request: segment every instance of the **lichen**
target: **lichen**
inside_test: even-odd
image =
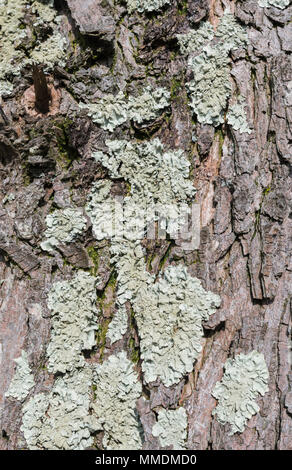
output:
[[[201,54],[189,60],[189,64],[194,74],[193,80],[187,84],[191,99],[190,106],[197,116],[198,121],[201,123],[214,125],[215,127],[224,122],[224,110],[227,105],[227,101],[231,93],[231,84],[229,80],[229,59],[226,51],[218,46],[206,46]]]
[[[154,276],[152,276],[147,272],[144,257],[144,251],[138,241],[134,242],[122,241],[113,241],[112,243],[111,252],[113,257],[111,261],[115,262],[118,273],[117,282],[118,280],[117,299],[117,303],[120,308],[128,301],[131,301],[136,294],[143,286],[150,285],[154,282]]]
[[[124,260],[127,253],[128,274],[132,273],[133,253],[138,252],[143,256],[137,243],[145,237],[146,232],[154,221],[163,216],[165,220],[165,230],[170,234],[178,231],[185,224],[186,218],[190,210],[188,206],[195,192],[192,182],[188,178],[190,165],[181,150],[165,152],[162,144],[159,139],[154,139],[150,142],[134,144],[126,141],[106,141],[108,148],[108,153],[98,152],[93,153],[94,158],[107,168],[112,178],[123,178],[130,186],[129,196],[119,199],[110,197],[110,187],[108,182],[96,183],[90,194],[86,209],[93,225],[93,233],[98,240],[105,238],[113,238],[112,253],[116,250],[122,250],[119,256]],[[131,289],[124,289],[130,295]]]
[[[130,13],[135,12],[133,11],[144,12],[150,12],[155,11],[160,9],[164,6],[171,3],[170,0],[126,0],[128,9]]]
[[[100,313],[96,305],[97,297],[95,286],[97,279],[80,270],[71,280],[58,282],[53,285],[49,293],[48,300],[48,306],[51,312],[52,318],[52,323],[51,340],[47,348],[48,362],[48,370],[54,373],[71,371],[75,368],[84,366],[85,361],[83,356],[82,351],[87,350],[91,350],[95,344],[95,333],[98,329],[98,325],[97,321]]]
[[[216,30],[215,38],[219,38],[221,42],[221,46],[228,52],[234,49],[246,46],[248,43],[248,37],[247,32],[238,22],[234,16],[227,10],[224,14]]]
[[[144,89],[142,93],[136,97],[130,96],[128,103],[128,113],[129,119],[131,119],[135,122],[140,123],[151,120],[157,117],[161,111],[169,106],[170,94],[165,88],[158,88],[154,89],[149,86]]]
[[[169,205],[191,200],[194,195],[195,190],[189,178],[190,163],[184,156],[183,150],[168,151],[164,152],[164,147],[160,140],[156,138],[148,142],[135,144],[131,142],[118,140],[106,141],[109,150],[107,154],[101,152],[94,154],[95,158],[107,168],[112,178],[124,178],[131,186],[131,202],[140,201],[149,206],[155,201],[159,201],[160,204]]]
[[[201,340],[203,334],[202,321],[208,319],[220,305],[220,300],[219,296],[203,289],[199,280],[189,275],[185,267],[181,266],[170,266],[158,278],[157,282],[151,286],[146,284],[141,287],[132,301],[133,308],[138,327],[142,362],[142,369],[144,373],[144,380],[148,383],[160,378],[163,384],[167,387],[179,382],[184,375],[192,371],[194,362],[202,349]]]
[[[154,89],[150,86],[146,86],[143,90],[137,97],[131,96],[127,99],[123,92],[119,92],[116,96],[110,94],[99,100],[98,103],[90,103],[88,104],[80,103],[79,108],[88,110],[88,114],[94,122],[98,124],[104,129],[112,132],[119,126],[129,120],[139,123],[151,120],[157,117],[163,109],[169,106],[170,93],[164,88],[158,88]]]
[[[213,410],[213,414],[222,425],[229,423],[231,426],[230,436],[237,432],[243,432],[248,420],[259,411],[260,408],[256,402],[259,394],[263,396],[268,390],[268,381],[269,375],[264,356],[256,351],[253,351],[247,355],[243,354],[236,355],[235,359],[228,359],[225,364],[225,372],[221,382],[217,382],[213,390],[212,394],[218,401],[217,407]]]
[[[276,7],[280,9],[284,9],[289,5],[290,1],[288,0],[258,0],[258,2],[259,6],[264,7]]]
[[[3,205],[7,203],[7,202],[11,202],[15,200],[16,196],[15,197],[15,193],[9,193],[3,198],[2,203]]]
[[[185,443],[187,436],[187,415],[185,410],[182,406],[176,410],[167,410],[163,409],[159,411],[158,416],[158,421],[154,425],[152,429],[152,433],[154,437],[158,437],[162,447],[172,446],[173,450],[182,450],[186,449]]]
[[[28,361],[27,353],[22,349],[21,356],[14,360],[17,366],[15,373],[11,382],[8,390],[5,395],[7,397],[11,397],[21,401],[25,400],[30,391],[35,385],[34,381],[34,377],[31,371]]]
[[[121,339],[126,332],[127,331],[128,323],[128,317],[126,309],[123,305],[122,307],[118,309],[114,316],[114,317],[109,325],[106,336],[110,341],[112,345],[113,344],[117,341]]]
[[[34,450],[42,449],[55,450],[83,450],[89,447],[93,444],[93,438],[91,434],[98,429],[97,421],[90,413],[90,394],[92,379],[92,372],[89,366],[56,379],[52,390],[49,394],[41,393],[33,396],[23,408],[23,422],[21,428],[27,443],[29,449]]]
[[[86,220],[82,213],[80,209],[67,208],[60,210],[56,210],[52,213],[47,215],[46,220],[47,229],[44,234],[46,240],[41,243],[41,248],[46,251],[53,251],[57,247],[59,243],[68,243],[70,242],[79,235],[80,235],[86,226]]]
[[[237,102],[230,106],[227,115],[227,121],[233,128],[241,133],[246,133],[250,134],[252,131],[249,127],[247,120],[245,109],[245,102],[244,98],[240,97]]]
[[[122,124],[127,121],[128,115],[127,104],[125,100],[125,96],[121,91],[115,96],[110,94],[101,99],[100,99],[98,103],[90,104],[85,104],[81,103],[78,105],[82,108],[88,109],[88,115],[92,118],[93,122],[97,123],[104,129],[113,132],[116,127]]]
[[[0,35],[2,44],[0,54],[0,92],[10,94],[13,90],[13,77],[19,75],[23,67],[34,63],[45,64],[46,70],[50,70],[57,62],[59,66],[65,65],[64,59],[66,55],[67,39],[61,35],[61,28],[59,27],[62,17],[57,15],[53,5],[53,1],[49,1],[45,4],[34,0],[1,0],[0,5]],[[24,19],[27,13],[34,14],[33,22],[25,26],[26,22]],[[48,36],[45,41],[42,40],[44,27]]]
[[[79,270],[70,281],[55,282],[48,295],[48,304],[52,317],[52,326],[50,343],[47,348],[48,364],[48,371],[57,375],[52,389],[49,394],[42,393],[35,396],[23,407],[23,420],[21,428],[28,445],[29,449],[43,449],[82,450],[93,445],[93,433],[100,428],[97,419],[92,415],[90,407],[93,381],[92,372],[92,366],[85,361],[83,352],[90,350],[95,346],[95,333],[98,329],[98,318],[100,313],[97,307],[97,297],[95,284],[98,280],[85,272]]]
[[[244,28],[239,24],[231,13],[227,10],[222,17],[215,33],[213,34],[212,27],[207,23],[203,24],[197,31],[192,31],[184,35],[179,35],[178,38],[181,48],[182,53],[189,54],[188,64],[193,72],[194,78],[187,85],[191,100],[190,105],[197,118],[200,123],[217,126],[224,122],[224,111],[227,106],[227,101],[231,94],[230,71],[230,61],[229,54],[231,50],[246,46],[248,42],[248,37]],[[204,44],[203,51],[200,50]]]
[[[141,385],[133,368],[133,364],[128,360],[124,351],[110,357],[101,365],[96,366],[94,373],[96,386],[95,393],[95,400],[93,404],[93,409],[99,421],[100,426],[104,431],[103,446],[108,450],[139,450],[142,446],[141,428],[136,413],[136,400],[141,396],[142,390]]]
[[[177,37],[180,48],[180,52],[183,54],[188,55],[194,52],[200,51],[204,45],[212,40],[214,36],[214,30],[212,26],[209,22],[205,22],[196,30],[191,30],[187,33],[183,34],[178,34]]]
[[[113,201],[109,198],[110,190],[112,185],[111,181],[105,180],[101,181],[94,183],[90,192],[85,210],[92,223],[94,236],[97,240],[101,240],[105,238],[109,238],[113,236],[114,226],[113,219],[115,207]],[[103,155],[101,152],[95,154],[96,160],[99,153]]]
[[[94,187],[90,200],[91,208],[87,212],[93,222],[93,233],[101,238],[112,234],[111,255],[117,271],[117,305],[119,309],[124,308],[127,301],[131,302],[139,332],[142,366],[145,382],[151,382],[158,378],[167,386],[177,383],[185,373],[190,372],[201,348],[202,320],[208,318],[220,304],[219,297],[202,289],[199,279],[191,278],[183,267],[169,267],[155,284],[155,277],[147,272],[145,260],[145,251],[142,247],[140,240],[144,237],[147,224],[157,219],[151,219],[151,212],[144,215],[145,207],[150,208],[159,204],[164,207],[164,218],[172,215],[174,220],[178,218],[177,211],[173,217],[173,207],[191,201],[195,191],[189,177],[189,163],[180,150],[165,152],[162,144],[158,138],[149,142],[136,144],[125,141],[107,141],[108,153],[97,152],[93,156],[107,168],[112,178],[122,178],[130,184],[130,194],[123,199],[123,229],[122,236],[117,236],[116,231],[100,230],[103,225],[103,219],[108,225],[110,212],[106,211],[106,217],[102,217],[103,206],[107,196],[113,205],[108,188],[105,197],[100,198],[99,187]],[[172,223],[165,224],[165,230],[171,232]],[[97,204],[93,191],[96,191]]]

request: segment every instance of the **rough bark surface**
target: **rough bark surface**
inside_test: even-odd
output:
[[[292,5],[284,9],[260,7],[257,1],[201,0],[175,1],[153,14],[128,14],[125,2],[90,0],[55,1],[55,8],[68,18],[68,35],[71,41],[66,68],[56,66],[53,73],[47,76],[51,97],[49,114],[40,114],[32,108],[30,90],[33,84],[32,68],[26,68],[12,96],[2,96],[0,123],[0,195],[2,199],[0,210],[0,362],[1,449],[20,449],[28,447],[20,430],[23,403],[5,396],[15,371],[15,360],[26,350],[37,383],[29,396],[51,390],[55,379],[46,369],[46,350],[50,337],[51,319],[47,304],[48,291],[56,280],[68,279],[78,267],[99,274],[102,280],[98,288],[103,299],[101,324],[105,325],[114,312],[115,289],[111,279],[115,274],[110,263],[109,242],[94,240],[89,221],[86,233],[69,245],[62,245],[52,254],[45,253],[40,246],[46,226],[45,217],[54,208],[85,205],[92,183],[106,176],[108,172],[92,158],[92,150],[102,150],[109,133],[95,124],[77,104],[89,97],[124,91],[134,94],[136,85],[145,81],[155,87],[162,86],[171,91],[171,113],[145,128],[136,128],[128,122],[114,130],[114,138],[158,136],[170,149],[183,149],[190,156],[197,203],[201,204],[201,240],[199,249],[188,253],[173,241],[147,243],[148,269],[155,274],[173,263],[184,264],[192,275],[202,280],[204,288],[220,295],[222,306],[204,325],[203,349],[193,371],[178,384],[168,388],[158,382],[142,386],[146,400],[138,401],[137,408],[144,431],[144,449],[160,449],[159,441],[151,434],[160,407],[174,409],[183,404],[188,416],[187,449],[292,449],[292,382],[291,359],[292,266],[291,115],[292,111],[291,24]],[[185,84],[190,79],[186,59],[178,53],[177,35],[197,26],[204,19],[216,25],[227,7],[250,34],[247,51],[232,54],[231,69],[233,96],[241,94],[248,104],[247,113],[253,131],[246,135],[234,130],[226,122],[215,129],[209,125],[201,125],[191,116]],[[216,402],[211,393],[217,381],[221,380],[227,358],[254,350],[263,353],[269,370],[269,392],[259,399],[260,412],[250,419],[244,432],[228,435],[229,426],[220,425],[212,415]],[[139,347],[139,336],[133,320],[125,336],[112,346],[100,335],[89,360],[98,363],[117,351],[126,350],[130,359]],[[115,191],[124,193],[123,182],[118,182]],[[92,258],[90,247],[98,253],[98,263]],[[100,434],[96,436],[96,448],[102,448]],[[135,366],[142,381],[140,361]]]

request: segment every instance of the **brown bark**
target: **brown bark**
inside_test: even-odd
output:
[[[72,33],[82,44],[75,54],[68,51],[68,66],[66,70],[57,66],[49,81],[61,98],[56,100],[53,114],[43,117],[23,109],[23,92],[31,86],[31,72],[22,77],[21,85],[12,97],[3,98],[2,105],[6,117],[1,124],[0,147],[0,196],[13,193],[16,198],[0,206],[0,353],[1,365],[0,388],[1,432],[0,449],[18,449],[26,446],[21,431],[22,403],[4,397],[14,373],[14,360],[25,349],[33,366],[36,384],[33,394],[52,389],[53,377],[45,370],[46,349],[50,336],[50,315],[46,303],[47,293],[54,280],[68,277],[76,267],[87,269],[95,267],[87,249],[94,244],[90,228],[79,242],[59,248],[54,256],[49,256],[40,249],[47,215],[53,207],[66,208],[71,192],[74,205],[84,206],[92,182],[105,176],[106,172],[91,156],[92,150],[102,148],[108,135],[83,112],[76,112],[78,102],[98,91],[102,93],[117,93],[121,88],[132,94],[137,82],[145,80],[172,90],[172,115],[143,133],[158,136],[169,148],[182,148],[192,157],[194,181],[197,192],[196,200],[201,204],[201,243],[198,250],[187,254],[175,243],[165,242],[148,247],[148,257],[152,259],[152,271],[157,274],[163,258],[165,267],[178,260],[187,266],[190,273],[202,280],[203,287],[219,294],[223,304],[204,326],[203,350],[190,375],[169,389],[158,383],[144,387],[150,399],[147,406],[141,402],[138,407],[145,434],[145,449],[160,448],[151,432],[157,406],[173,408],[182,403],[188,412],[188,449],[292,449],[291,295],[292,291],[291,235],[292,231],[291,152],[291,20],[292,6],[282,10],[275,8],[260,8],[257,1],[205,0],[173,3],[158,14],[139,17],[127,14],[126,7],[97,1],[98,9],[86,10],[86,1],[70,0],[56,5],[69,17]],[[185,84],[190,79],[185,60],[177,51],[176,34],[184,32],[208,18],[215,25],[227,6],[248,30],[250,42],[246,53],[232,55],[232,93],[242,95],[248,102],[248,117],[253,126],[252,134],[241,134],[225,124],[217,128],[192,123]],[[259,400],[260,412],[251,419],[243,433],[228,436],[228,426],[221,426],[211,414],[217,402],[210,394],[217,380],[221,380],[226,358],[255,349],[264,353],[270,376],[268,393]],[[100,288],[110,300],[114,295],[108,282],[112,273],[107,243],[101,242],[98,247],[100,260],[97,270],[102,279]],[[130,337],[140,344],[135,327],[131,325],[131,330],[117,348],[125,347],[130,354]],[[115,133],[116,138],[133,135],[135,130],[126,125]],[[107,344],[101,344],[106,358],[114,350]],[[107,306],[103,313],[105,321],[111,314],[113,307]],[[195,128],[197,143],[191,140]],[[35,155],[29,151],[37,147]]]

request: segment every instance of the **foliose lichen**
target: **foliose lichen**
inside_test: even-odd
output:
[[[95,394],[95,400],[93,404],[93,409],[104,432],[103,445],[107,450],[137,450],[142,448],[142,437],[140,425],[136,412],[136,400],[141,396],[142,390],[141,385],[133,368],[133,364],[128,359],[124,351],[110,357],[102,364],[95,367],[94,374],[96,387]]]
[[[158,378],[167,386],[177,383],[185,373],[190,372],[201,348],[202,320],[208,318],[220,304],[219,297],[203,290],[199,280],[189,276],[186,270],[181,267],[169,267],[155,284],[155,277],[147,272],[145,261],[145,253],[140,241],[145,235],[145,227],[151,220],[151,212],[149,218],[142,216],[145,204],[149,209],[158,203],[164,206],[164,216],[169,216],[167,208],[191,201],[194,194],[194,187],[189,179],[189,163],[180,150],[165,152],[159,138],[149,142],[136,144],[125,141],[107,141],[108,153],[97,152],[94,156],[108,169],[111,178],[122,178],[130,184],[130,194],[123,199],[124,231],[120,238],[113,232],[111,248],[112,260],[117,270],[117,308],[125,308],[125,302],[131,302],[139,332],[142,366],[145,382],[151,382]],[[93,231],[102,237],[110,233],[109,230],[100,231],[103,206],[99,203],[97,210],[95,199],[90,195],[91,210],[87,212],[93,223]],[[170,223],[164,227],[169,232]],[[100,202],[98,189],[95,194]],[[107,212],[106,220],[110,219]]]
[[[92,118],[93,122],[97,123],[104,129],[113,132],[116,127],[122,124],[127,121],[128,117],[127,102],[126,104],[125,96],[121,91],[115,96],[110,94],[105,97],[100,99],[98,103],[90,104],[86,104],[80,103],[79,106],[83,109],[88,109],[88,115]]]
[[[215,38],[219,38],[221,42],[220,46],[225,49],[228,54],[231,50],[246,46],[248,43],[248,38],[247,31],[239,24],[234,15],[230,13],[226,10],[216,30]]]
[[[52,213],[48,214],[46,218],[46,222],[47,228],[44,234],[46,240],[41,243],[41,248],[46,251],[53,251],[57,247],[59,243],[68,243],[74,240],[77,235],[81,234],[86,226],[86,219],[82,213],[81,210],[72,208],[64,208],[66,209],[56,210]]]
[[[95,344],[95,333],[98,329],[98,319],[100,312],[97,306],[97,296],[95,286],[97,279],[80,270],[71,280],[58,282],[53,285],[48,296],[48,308],[50,309],[52,317],[52,323],[51,340],[47,348],[48,362],[48,370],[54,373],[71,371],[78,367],[84,366],[85,360],[82,351],[87,350],[91,350]]]
[[[260,410],[256,400],[259,394],[263,396],[268,390],[268,384],[269,374],[263,354],[253,351],[248,354],[239,354],[233,359],[228,359],[225,364],[225,372],[221,382],[217,382],[211,394],[218,400],[217,406],[213,411],[213,416],[216,416],[219,423],[224,424],[229,423],[231,426],[230,436],[237,432],[243,432],[248,420]]]
[[[276,7],[280,9],[284,9],[289,5],[290,1],[288,0],[258,0],[258,2],[259,6],[264,7]]]
[[[133,11],[144,12],[150,12],[158,10],[164,6],[164,5],[172,3],[169,1],[171,0],[126,0],[128,9],[130,13],[135,12]]]
[[[204,290],[199,280],[189,275],[185,267],[181,266],[169,266],[159,277],[156,283],[151,286],[143,284],[132,301],[133,308],[139,332],[142,363],[142,369],[144,373],[144,380],[148,383],[160,378],[163,384],[168,387],[179,382],[184,375],[192,371],[194,362],[202,349],[201,340],[203,334],[202,321],[208,319],[220,305],[220,297],[214,293]]]
[[[225,50],[219,46],[206,46],[201,54],[195,57],[190,58],[189,64],[194,74],[193,80],[187,84],[191,99],[190,106],[195,113],[199,122],[201,123],[214,125],[215,127],[224,122],[224,111],[227,105],[227,101],[231,93],[231,84],[229,80],[229,58]]]
[[[162,447],[172,446],[173,450],[183,450],[187,448],[185,443],[187,436],[187,415],[185,410],[182,406],[176,410],[167,410],[163,409],[159,411],[158,416],[158,420],[155,424],[152,429],[152,433],[154,437],[158,437]]]
[[[93,231],[97,239],[114,237],[114,243],[119,239],[123,239],[134,244],[134,251],[140,249],[135,244],[143,239],[147,230],[156,219],[162,214],[165,219],[165,230],[169,233],[177,233],[179,228],[183,226],[190,211],[188,205],[195,193],[192,183],[188,178],[190,164],[181,150],[165,152],[162,144],[158,138],[145,143],[133,143],[126,141],[115,140],[106,142],[108,149],[108,153],[98,152],[93,153],[94,158],[107,168],[111,177],[115,179],[124,178],[130,185],[129,195],[121,200],[109,197],[106,199],[110,192],[108,183],[96,183],[92,190],[86,209],[93,225]],[[130,250],[127,244],[126,252]]]
[[[111,251],[113,257],[112,260],[115,264],[118,272],[117,281],[118,281],[117,296],[117,303],[120,308],[128,301],[131,301],[137,293],[142,287],[147,285],[150,286],[154,281],[154,276],[150,275],[146,270],[145,255],[144,251],[139,241],[134,242],[124,241],[113,241]]]
[[[237,102],[230,106],[227,115],[227,121],[234,129],[239,131],[241,133],[246,133],[250,134],[252,131],[249,126],[247,120],[245,109],[245,102],[244,98],[240,97]]]
[[[114,317],[109,325],[106,336],[110,341],[112,345],[113,344],[117,341],[121,339],[126,332],[127,331],[128,323],[128,317],[126,309],[123,305],[116,312],[114,316]]]
[[[92,223],[94,236],[98,240],[103,240],[101,239],[112,237],[114,232],[114,227],[113,220],[115,207],[113,202],[109,196],[112,183],[108,180],[104,180],[102,181],[98,181],[94,183],[90,192],[85,210]],[[101,152],[97,152],[95,155],[96,160],[98,160],[98,154],[105,155]]]
[[[98,429],[97,421],[94,416],[90,414],[90,393],[92,381],[92,372],[90,367],[88,366],[56,379],[52,390],[49,394],[41,393],[34,396],[27,402],[23,408],[23,422],[21,428],[27,443],[29,449],[34,450],[40,449],[57,450],[83,450],[89,447],[93,444],[93,440],[92,433]]]
[[[131,119],[135,122],[140,123],[151,120],[157,117],[161,111],[169,106],[170,102],[170,92],[163,88],[158,88],[154,89],[148,85],[139,96],[135,97],[131,96],[130,95],[128,103],[128,113],[129,119]]]
[[[199,52],[202,47],[212,40],[214,36],[214,30],[212,25],[208,22],[203,22],[197,30],[191,30],[187,33],[183,34],[178,34],[177,37],[180,48],[180,52],[183,54],[188,55],[195,52]]]
[[[137,97],[131,96],[127,99],[123,92],[119,92],[116,96],[110,94],[99,100],[98,103],[91,103],[87,104],[81,103],[79,106],[83,109],[88,109],[88,114],[95,123],[99,124],[102,128],[111,132],[117,127],[129,120],[139,123],[151,120],[157,117],[163,109],[169,106],[170,93],[164,88],[158,88],[154,89],[150,86],[146,86],[143,90]]]
[[[19,75],[23,67],[34,63],[45,64],[46,70],[50,70],[56,63],[64,67],[65,63],[67,40],[61,33],[60,23],[63,17],[57,15],[53,5],[53,0],[49,0],[45,3],[34,0],[0,0],[0,36],[2,44],[0,54],[0,93],[11,93],[13,89],[13,77]],[[28,13],[33,15],[33,22],[28,26],[24,20],[25,17]],[[42,40],[42,32],[44,28],[49,35],[45,41]]]
[[[27,353],[22,349],[21,356],[14,360],[16,364],[16,370],[8,390],[5,395],[7,397],[11,397],[21,401],[25,400],[30,391],[35,385],[34,378],[30,366],[29,366]]]
[[[134,203],[133,198],[141,201],[148,206],[157,201],[162,204],[168,205],[175,203],[184,202],[190,200],[194,196],[195,190],[189,178],[190,163],[184,156],[183,150],[165,151],[160,139],[156,138],[148,142],[135,144],[131,142],[118,140],[106,141],[109,150],[107,154],[100,152],[94,155],[97,161],[107,168],[112,178],[124,178],[131,186],[131,202]]]

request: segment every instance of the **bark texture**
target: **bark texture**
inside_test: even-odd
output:
[[[114,138],[159,138],[168,148],[184,150],[190,156],[197,203],[201,204],[201,242],[198,250],[186,252],[174,240],[146,243],[148,271],[156,275],[171,264],[184,264],[191,275],[201,278],[204,288],[220,295],[222,305],[204,326],[203,349],[191,373],[178,384],[168,388],[161,383],[143,384],[143,393],[148,400],[138,400],[137,408],[143,428],[145,449],[161,448],[158,438],[151,434],[160,408],[174,409],[183,404],[188,416],[187,449],[292,449],[292,382],[291,359],[292,265],[291,261],[292,205],[291,115],[292,111],[291,24],[292,6],[263,8],[256,1],[202,0],[173,1],[157,12],[141,14],[127,12],[126,3],[94,0],[58,0],[54,7],[68,19],[66,34],[70,40],[65,68],[57,66],[47,77],[50,99],[49,113],[41,114],[33,108],[33,68],[25,69],[13,94],[2,98],[0,145],[0,195],[2,199],[0,210],[0,349],[1,371],[0,379],[1,449],[21,449],[27,447],[21,428],[23,403],[5,396],[15,371],[15,361],[25,349],[37,384],[28,396],[51,391],[55,378],[46,368],[46,351],[50,338],[51,318],[47,303],[48,291],[56,280],[69,279],[78,268],[100,275],[99,295],[103,299],[100,323],[103,329],[115,312],[115,271],[110,262],[109,241],[95,242],[89,221],[86,232],[74,243],[60,244],[51,256],[39,247],[46,227],[45,218],[55,208],[85,205],[92,183],[107,176],[107,171],[92,158],[92,150],[102,150],[110,134],[92,121],[77,104],[93,96],[98,97],[123,90],[132,95],[137,85],[145,81],[155,87],[162,86],[171,91],[171,112],[147,126],[126,123],[114,130]],[[216,26],[227,7],[248,32],[249,44],[246,51],[235,51],[231,57],[232,96],[242,95],[247,103],[247,117],[253,132],[241,134],[225,122],[216,128],[198,123],[191,113],[185,84],[191,79],[186,60],[179,52],[176,36],[198,26],[201,21],[209,21]],[[269,392],[257,401],[261,410],[250,419],[244,432],[229,436],[229,425],[222,426],[212,415],[216,402],[211,393],[217,381],[221,380],[226,359],[253,350],[263,353],[269,370]],[[129,358],[139,353],[139,333],[132,318],[122,340],[111,346],[102,334],[98,335],[96,348],[86,360],[96,363],[106,359],[114,352],[126,350]],[[125,183],[117,182],[113,189],[119,194],[125,194]],[[94,446],[102,449],[102,434],[97,433]],[[134,365],[143,382],[140,360]]]

